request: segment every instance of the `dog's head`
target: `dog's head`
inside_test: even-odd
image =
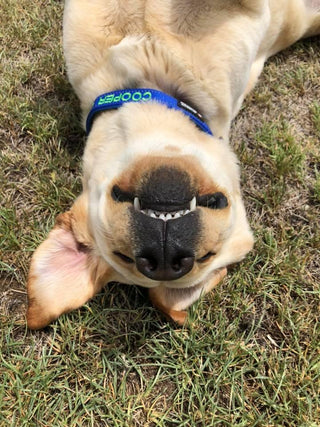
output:
[[[236,158],[225,141],[213,138],[200,131],[186,118],[159,105],[145,106],[126,106],[118,119],[114,140],[105,141],[105,119],[99,117],[91,136],[92,144],[88,143],[85,165],[86,188],[89,195],[89,224],[97,248],[106,261],[130,282],[149,287],[158,286],[160,282],[169,287],[188,287],[199,283],[214,270],[240,260],[252,248],[252,237],[246,218],[239,187],[239,172]],[[96,149],[101,154],[98,162],[92,162]],[[103,164],[103,159],[108,159],[108,165]],[[162,122],[162,132],[158,129]],[[119,149],[115,155],[115,146]]]
[[[167,156],[142,156],[112,181],[108,182],[100,195],[98,203],[99,209],[91,213],[91,227],[99,250],[110,264],[131,282],[150,287],[157,286],[161,282],[165,282],[168,287],[192,286],[202,280],[232,232],[233,221],[232,195],[224,188],[220,187],[209,178],[197,160],[191,156]]]
[[[160,105],[127,105],[117,112],[102,114],[96,119],[88,140],[84,158],[84,191],[69,212],[66,225],[62,218],[33,256],[29,284],[29,295],[36,294],[44,280],[51,283],[61,282],[59,289],[64,295],[63,279],[67,277],[71,288],[74,282],[89,281],[91,295],[102,285],[101,278],[108,276],[108,280],[118,280],[147,287],[165,286],[174,288],[191,287],[204,281],[217,269],[241,260],[252,247],[253,239],[247,222],[239,187],[239,172],[236,158],[226,142],[207,135],[199,130],[185,117]],[[80,303],[77,297],[77,303],[69,304],[68,308]],[[82,287],[77,285],[78,294]],[[107,275],[102,269],[109,270]]]

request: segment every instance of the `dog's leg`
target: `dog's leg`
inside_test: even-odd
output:
[[[287,9],[287,15],[282,24],[283,26],[287,26],[288,30],[285,38],[282,33],[281,33],[268,53],[267,53],[262,50],[252,65],[248,82],[244,94],[244,98],[253,89],[263,69],[264,64],[267,58],[275,53],[291,44],[301,37],[307,37],[320,34],[320,0],[304,0],[304,5],[296,6],[294,2],[291,3]],[[295,30],[293,31],[290,26],[291,26],[294,19],[300,24],[294,26]],[[292,32],[292,38],[290,41],[290,28]]]
[[[249,80],[246,88],[244,93],[244,97],[246,97],[249,92],[253,89],[256,84],[259,77],[263,69],[264,64],[266,59],[265,57],[260,57],[255,60],[255,61],[252,66],[250,72]]]
[[[320,0],[304,0],[306,7],[309,12],[309,18],[308,27],[304,37],[308,37],[320,34]]]
[[[80,197],[71,210],[58,216],[55,226],[47,238],[36,251],[33,256],[27,284],[28,298],[27,323],[30,329],[39,329],[44,327],[61,314],[81,306],[98,292],[104,284],[112,279],[113,271],[94,251],[88,238],[83,215],[86,216],[83,211]]]
[[[168,317],[180,325],[183,325],[187,319],[187,312],[184,310],[197,301],[201,295],[204,295],[213,289],[225,276],[227,272],[226,268],[215,270],[213,277],[205,283],[191,288],[179,289],[174,289],[159,287],[149,289],[149,297],[154,306],[164,313]]]
[[[267,58],[288,47],[300,39],[320,34],[320,0],[270,0],[271,16],[271,23],[262,46],[262,50],[259,55],[263,54]],[[268,43],[269,40],[273,42],[269,46]]]
[[[233,118],[235,118],[240,110],[241,107],[244,99],[253,88],[254,88],[263,69],[266,58],[261,56],[255,60],[251,67],[249,78],[248,82],[243,94],[242,95],[238,100],[235,106],[233,114]]]

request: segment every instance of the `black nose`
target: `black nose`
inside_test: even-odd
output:
[[[199,213],[196,209],[191,207],[191,201],[195,199],[196,190],[188,171],[172,166],[162,165],[145,173],[138,189],[134,206],[130,208],[131,218],[130,227],[132,231],[132,238],[137,270],[148,278],[158,281],[170,281],[178,279],[190,272],[194,267],[195,253],[202,230]]]
[[[187,274],[193,268],[194,262],[194,257],[179,250],[168,255],[164,261],[162,256],[156,256],[151,249],[151,253],[146,253],[142,256],[136,257],[136,265],[138,270],[148,278],[159,281],[166,281],[175,280]]]
[[[152,280],[163,281],[176,280],[190,272],[194,266],[196,245],[200,234],[199,216],[198,212],[192,212],[180,218],[164,221],[150,217],[148,215],[132,210],[132,215],[136,257],[135,255],[136,266],[139,272]]]

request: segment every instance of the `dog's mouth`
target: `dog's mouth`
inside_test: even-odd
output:
[[[144,202],[137,197],[134,197],[133,205],[136,212],[140,212],[150,217],[155,219],[159,219],[163,221],[167,221],[181,218],[196,210],[197,206],[197,200],[195,196],[191,201],[184,204],[180,206],[171,206],[167,204],[160,203],[155,206]]]
[[[112,189],[111,195],[114,200],[118,202],[128,202],[132,204],[136,212],[140,212],[152,218],[159,219],[166,221],[180,218],[194,211],[199,207],[205,207],[211,209],[222,209],[228,206],[228,199],[223,193],[217,192],[212,194],[194,195],[190,201],[168,201],[164,202],[160,200],[155,200],[154,198],[140,197],[136,196],[133,192],[123,191],[119,186],[115,185]]]
[[[132,251],[133,257],[129,257],[118,251],[113,253],[127,264],[135,263],[138,271],[150,279],[162,282],[176,280],[184,276],[192,270],[195,262],[204,263],[214,256],[214,251],[210,251],[200,258],[196,257],[200,237],[203,232],[201,207],[217,210],[228,207],[228,198],[221,192],[200,195],[196,188],[173,187],[176,191],[171,191],[171,186],[175,185],[174,180],[154,187],[150,182],[141,187],[124,189],[117,185],[113,186],[111,192],[112,199],[117,203],[123,203],[129,215],[130,237],[133,246]],[[160,192],[159,188],[166,189]]]

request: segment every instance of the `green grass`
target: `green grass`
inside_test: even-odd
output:
[[[222,285],[190,309],[190,324],[183,329],[167,323],[148,301],[145,290],[113,283],[82,308],[63,316],[43,331],[31,332],[25,326],[26,293],[25,282],[32,253],[51,227],[56,215],[69,207],[81,188],[81,156],[84,144],[84,134],[80,127],[78,102],[66,79],[61,48],[61,28],[62,2],[56,1],[0,0],[0,36],[2,40],[0,86],[0,178],[2,198],[0,208],[0,426],[217,426],[320,427],[319,281],[320,277],[319,254],[320,155],[319,150],[320,49],[319,38],[300,43],[269,61],[255,91],[250,95],[233,126],[232,139],[241,162],[243,191],[256,242],[254,250],[242,263],[232,269]]]
[[[319,102],[315,101],[311,106],[310,110],[312,115],[312,119],[314,123],[315,128],[320,134],[320,106]]]

